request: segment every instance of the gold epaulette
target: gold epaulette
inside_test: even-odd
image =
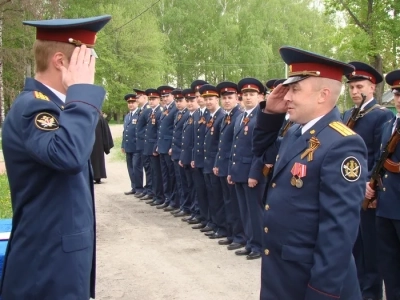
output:
[[[47,97],[47,96],[42,93],[38,91],[34,91],[33,94],[34,92],[34,97],[37,99],[39,99],[47,101],[51,100]]]
[[[336,122],[332,122],[328,125],[336,131],[340,133],[341,135],[346,136],[355,135],[356,133],[352,130],[349,128],[344,124],[338,121],[334,121]]]

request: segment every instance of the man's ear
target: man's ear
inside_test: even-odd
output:
[[[320,93],[320,97],[318,101],[318,103],[323,103],[329,100],[331,96],[331,90],[329,88],[325,87],[321,89]]]
[[[67,61],[65,55],[61,52],[56,52],[53,56],[51,60],[51,64],[58,70],[61,70],[62,67],[68,68]]]

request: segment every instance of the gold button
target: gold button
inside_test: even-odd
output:
[[[238,137],[235,138],[238,139]]]
[[[233,165],[235,165],[235,162],[233,162]]]
[[[220,159],[222,157],[219,156],[218,158]]]
[[[388,175],[386,173],[384,177],[387,178],[388,178]]]
[[[272,185],[272,188],[275,188],[276,187],[276,183],[272,183],[271,187]]]
[[[234,148],[236,148],[236,145],[234,145]]]
[[[206,150],[204,148],[204,152],[206,152]]]
[[[270,208],[268,204],[266,205],[265,206],[265,210],[269,210]]]
[[[267,249],[264,250],[265,255],[269,255],[269,252],[271,252]]]
[[[265,227],[264,229],[265,233],[268,233],[268,227]]]
[[[384,186],[383,191],[386,191],[386,188]]]
[[[62,111],[64,108],[64,106],[61,106]]]

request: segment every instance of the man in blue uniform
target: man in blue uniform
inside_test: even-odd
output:
[[[362,101],[362,94],[366,95],[366,99],[362,106],[356,121],[352,129],[362,137],[367,147],[368,155],[368,175],[367,180],[368,182],[376,159],[379,157],[383,125],[393,117],[393,112],[380,106],[374,98],[375,86],[383,80],[382,76],[372,67],[367,64],[360,62],[348,62],[356,68],[353,73],[346,76],[350,95],[356,107],[360,106]],[[365,211],[361,210],[360,216],[360,226],[358,236],[354,246],[353,253],[356,263],[359,281],[363,299],[374,300],[381,300],[383,295],[382,286],[382,279],[379,273],[377,258],[377,240],[375,224],[375,208],[371,208]],[[355,107],[344,113],[343,118],[345,125],[351,116]]]
[[[264,147],[279,147],[268,191],[264,215],[261,299],[300,299],[304,300],[347,299],[362,300],[357,278],[357,271],[352,253],[352,249],[357,236],[361,201],[365,193],[365,183],[367,175],[367,151],[362,138],[356,134],[341,122],[340,114],[336,106],[342,87],[342,75],[349,74],[354,70],[353,66],[306,51],[290,47],[281,47],[280,54],[289,67],[288,79],[271,93],[267,102],[262,105],[258,116],[254,139],[263,139],[265,143]],[[296,123],[281,140],[281,144],[275,142],[287,111],[290,115],[290,119]],[[253,146],[253,152],[257,157],[267,149],[258,149]]]
[[[174,122],[173,137],[172,142],[172,146],[169,152],[174,165],[176,184],[176,202],[178,205],[179,209],[175,214],[174,212],[174,217],[182,217],[190,214],[190,209],[192,200],[190,197],[190,193],[186,176],[184,169],[180,166],[179,161],[180,156],[182,149],[183,131],[183,127],[189,115],[189,113],[186,108],[186,101],[181,89],[177,89],[172,92],[175,99],[176,108],[178,109]]]
[[[149,100],[150,112],[148,115],[146,122],[145,136],[143,154],[148,156],[150,160],[150,164],[152,183],[153,194],[154,194],[153,198],[146,202],[146,204],[150,204],[151,206],[162,205],[165,200],[162,183],[162,179],[160,157],[157,151],[157,145],[158,129],[162,112],[162,108],[160,105],[160,95],[157,89],[149,88],[145,92]]]
[[[125,195],[132,195],[136,193],[143,193],[143,169],[141,157],[141,152],[136,149],[136,144],[137,138],[136,133],[137,125],[137,121],[139,117],[139,112],[138,105],[136,101],[136,94],[127,94],[124,98],[128,105],[129,113],[125,116],[124,121],[124,129],[122,137],[121,151],[126,154],[127,168],[131,183],[131,190],[125,193]]]
[[[199,218],[201,223],[193,226],[192,229],[200,229],[201,232],[208,232],[213,230],[214,225],[210,219],[209,210],[209,202],[204,175],[203,173],[204,169],[204,141],[206,125],[206,120],[209,115],[209,111],[207,110],[205,100],[198,90],[204,85],[209,83],[202,80],[196,80],[191,84],[191,88],[195,94],[197,103],[198,103],[200,109],[193,114],[194,130],[194,145],[191,165],[193,169],[193,176],[199,210]]]
[[[263,98],[263,92],[264,88],[261,82],[254,78],[245,78],[238,82],[238,89],[243,95],[243,102],[245,111],[236,119],[233,136],[234,136],[227,179],[228,183],[233,184],[236,189],[239,207],[239,216],[243,225],[246,241],[237,246],[243,247],[245,244],[245,249],[239,250],[234,253],[237,255],[245,255],[248,260],[261,258],[262,246],[262,218],[263,208],[262,199],[265,189],[266,182],[262,172],[264,165],[260,158],[254,156],[249,150],[249,145],[252,145],[253,132],[256,122],[256,117],[258,110],[258,104]],[[239,248],[230,246],[228,249],[235,249]]]
[[[217,242],[221,245],[229,245],[228,249],[233,250],[241,248],[245,244],[245,240],[243,226],[240,216],[240,211],[236,191],[234,186],[228,183],[227,179],[229,162],[231,158],[231,150],[234,137],[233,133],[236,120],[241,113],[240,106],[238,105],[237,84],[230,82],[222,82],[217,85],[217,89],[221,96],[221,102],[222,106],[225,111],[225,115],[222,121],[218,146],[218,150],[215,161],[213,171],[215,176],[219,177],[222,191],[226,221],[227,236],[226,239]]]
[[[202,86],[199,91],[202,96],[205,100],[207,109],[210,113],[206,120],[206,125],[204,143],[204,167],[203,172],[205,180],[209,204],[210,219],[214,225],[212,229],[214,231],[207,232],[204,234],[212,239],[220,239],[226,237],[227,232],[226,225],[226,217],[221,183],[219,177],[215,175],[213,169],[215,164],[218,148],[220,134],[222,123],[225,113],[219,105],[219,92],[216,87],[208,84]]]
[[[160,120],[158,132],[157,148],[156,151],[160,156],[161,169],[162,175],[163,187],[165,198],[165,203],[159,208],[165,208],[169,207],[177,209],[179,208],[177,201],[174,167],[173,162],[168,152],[171,148],[172,142],[172,137],[174,122],[177,110],[174,100],[174,97],[171,92],[175,89],[170,86],[161,86],[156,89],[161,96],[163,105],[163,111]]]
[[[144,175],[146,179],[146,183],[143,188],[143,192],[135,193],[134,196],[142,200],[148,200],[153,199],[154,194],[152,188],[152,182],[150,162],[150,157],[143,154],[144,144],[144,139],[147,121],[149,116],[152,111],[148,102],[148,98],[144,91],[139,89],[133,89],[136,94],[136,100],[138,104],[138,118],[136,127],[136,148],[141,154],[141,159],[144,171]]]
[[[378,244],[377,252],[378,258],[378,264],[385,284],[386,300],[396,300],[400,299],[400,204],[399,198],[400,190],[400,146],[398,142],[394,151],[384,163],[384,176],[382,176],[382,185],[379,190],[376,211],[376,228]],[[387,84],[391,86],[394,97],[394,102],[397,112],[396,116],[384,124],[381,143],[383,151],[393,133],[394,135],[396,129],[399,134],[400,132],[400,70],[396,70],[387,74],[385,78]],[[366,197],[371,199],[375,196],[375,192],[367,184],[367,190]]]
[[[6,254],[0,292],[2,299],[63,299],[67,298],[87,300],[94,297],[95,277],[95,221],[93,179],[89,160],[95,138],[95,131],[105,94],[104,88],[94,85],[95,71],[95,53],[93,49],[96,33],[111,19],[110,15],[90,18],[36,21],[27,21],[23,24],[36,27],[36,40],[34,46],[36,69],[35,79],[27,78],[23,90],[14,101],[3,125],[2,138],[3,152],[10,186],[13,212],[13,226]]]
[[[181,151],[179,159],[179,164],[183,169],[185,173],[187,182],[187,186],[189,193],[189,197],[192,204],[190,209],[191,213],[190,217],[185,218],[181,219],[189,224],[200,224],[201,222],[200,212],[199,212],[197,195],[196,190],[194,187],[194,170],[191,166],[192,157],[194,146],[194,138],[195,134],[194,125],[195,127],[194,114],[199,111],[199,106],[196,100],[195,93],[190,89],[184,89],[182,93],[186,100],[188,113],[188,117],[183,126],[182,139]]]

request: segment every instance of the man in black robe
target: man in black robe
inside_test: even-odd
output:
[[[109,126],[105,118],[104,114],[100,115],[98,123],[95,132],[95,141],[91,155],[91,162],[93,170],[93,176],[95,183],[100,184],[102,178],[107,178],[106,174],[105,159],[104,153],[109,154],[111,149],[114,145],[113,140]]]

